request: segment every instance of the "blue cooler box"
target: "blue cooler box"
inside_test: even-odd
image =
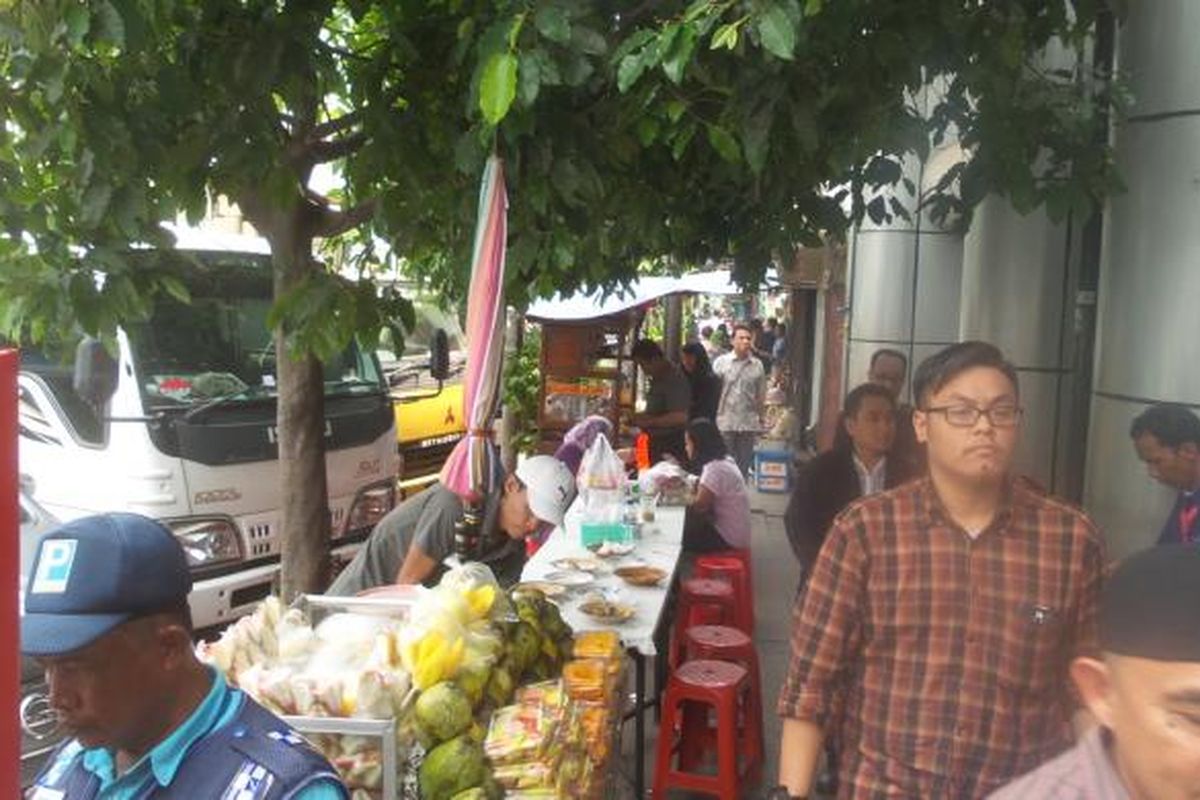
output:
[[[792,474],[792,452],[781,443],[777,444],[764,443],[756,447],[754,454],[754,474],[756,487],[760,492],[775,493],[784,493],[791,490]]]

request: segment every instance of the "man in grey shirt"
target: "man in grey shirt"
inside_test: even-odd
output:
[[[752,353],[752,334],[748,325],[739,324],[734,327],[733,351],[717,358],[713,364],[713,370],[723,381],[716,423],[725,439],[727,448],[744,476],[748,475],[758,434],[762,430],[766,380],[763,365]]]
[[[463,517],[463,499],[439,482],[397,506],[378,523],[369,538],[328,590],[330,595],[349,596],[374,587],[389,584],[436,584],[444,570],[441,562],[454,552],[455,524]],[[523,539],[543,525],[558,525],[574,497],[575,485],[570,470],[552,456],[535,456],[524,460],[510,476],[496,476],[502,488],[485,499],[481,529],[482,553],[478,560],[491,568],[502,586],[517,582],[526,556]]]
[[[636,343],[631,352],[632,359],[649,379],[644,412],[633,416],[632,423],[650,435],[650,457],[652,462],[656,462],[666,455],[672,455],[681,465],[687,462],[684,444],[684,430],[688,421],[688,412],[691,402],[691,386],[682,371],[665,357],[660,346],[652,340],[644,339]]]

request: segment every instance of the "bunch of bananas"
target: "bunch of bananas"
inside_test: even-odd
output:
[[[427,633],[422,637],[404,644],[401,654],[402,663],[411,676],[415,687],[424,690],[442,681],[451,679],[456,675],[463,660],[465,649],[465,640],[460,636],[450,640],[438,631],[434,630]]]

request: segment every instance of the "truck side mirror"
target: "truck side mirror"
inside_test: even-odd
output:
[[[430,371],[433,378],[439,381],[444,381],[449,377],[450,359],[448,335],[444,329],[440,327],[434,330],[430,343]]]
[[[104,406],[115,394],[119,377],[119,365],[108,352],[101,341],[92,337],[85,337],[76,348],[73,379],[73,389],[77,395],[96,408]]]

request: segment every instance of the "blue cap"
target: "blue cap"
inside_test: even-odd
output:
[[[113,513],[81,518],[49,531],[41,538],[26,589],[24,613],[21,620],[21,652],[30,656],[51,656],[73,652],[88,645],[122,623],[137,616],[182,606],[193,584],[185,555],[173,534],[159,522],[135,513]]]

